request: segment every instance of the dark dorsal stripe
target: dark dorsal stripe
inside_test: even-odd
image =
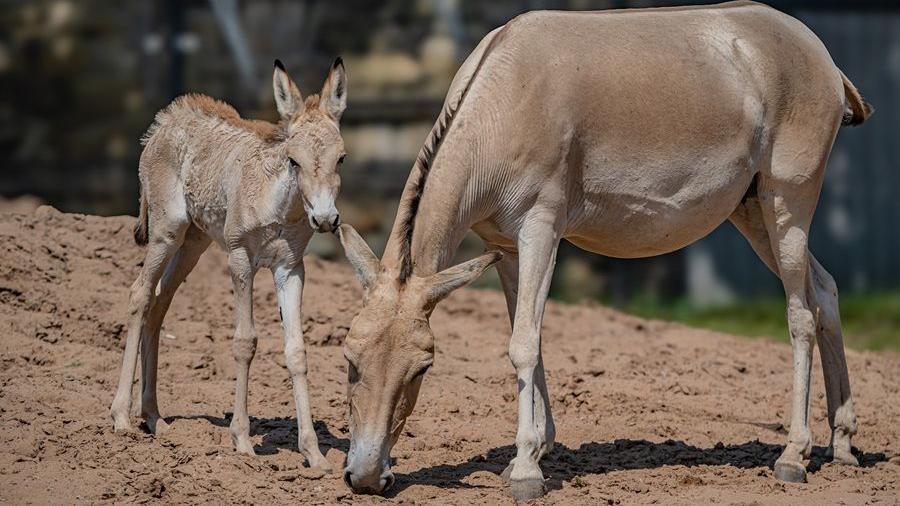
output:
[[[413,170],[417,172],[417,177],[412,187],[405,206],[401,205],[400,212],[404,212],[399,230],[399,234],[402,239],[400,246],[400,281],[404,282],[412,275],[413,265],[411,254],[411,247],[415,223],[420,203],[431,167],[446,134],[452,125],[454,118],[491,49],[505,30],[505,26],[488,44],[477,65],[470,75],[456,101],[447,104],[428,136],[416,159]]]

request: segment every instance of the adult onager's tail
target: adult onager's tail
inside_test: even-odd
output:
[[[148,242],[148,217],[149,219],[148,202],[143,187],[141,187],[140,195],[139,216],[134,228],[134,240],[139,245],[146,245]]]
[[[843,72],[840,72],[842,78],[846,104],[842,124],[846,126],[856,126],[863,123],[874,113],[874,109],[862,96],[859,91],[847,77]]]

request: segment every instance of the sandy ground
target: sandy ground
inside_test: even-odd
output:
[[[441,305],[432,317],[438,345],[435,365],[425,380],[419,403],[395,449],[397,485],[388,498],[352,496],[338,476],[317,476],[306,468],[298,451],[289,376],[284,366],[278,313],[270,275],[260,272],[255,295],[259,349],[251,370],[250,411],[258,458],[241,457],[232,450],[227,427],[233,400],[233,369],[230,348],[233,305],[222,252],[210,250],[175,299],[162,333],[160,365],[160,406],[173,426],[157,439],[142,432],[114,434],[107,416],[120,363],[129,286],[139,269],[143,251],[131,242],[132,217],[103,218],[63,214],[44,206],[31,215],[0,214],[0,502],[12,504],[98,502],[231,503],[377,503],[512,504],[499,473],[514,454],[515,380],[505,352],[509,329],[501,294],[489,291],[461,290]],[[811,414],[815,443],[808,485],[786,485],[773,480],[771,468],[785,441],[791,365],[790,347],[630,317],[599,306],[549,304],[545,320],[544,355],[558,431],[558,446],[542,464],[551,491],[539,504],[700,504],[900,504],[900,411],[900,356],[887,354],[848,352],[860,431],[855,441],[863,467],[849,468],[824,462],[828,431],[820,367],[816,362]],[[338,469],[348,446],[344,386],[346,368],[339,345],[359,304],[359,289],[348,267],[307,257],[308,278],[303,309],[307,325],[313,414],[323,450]]]

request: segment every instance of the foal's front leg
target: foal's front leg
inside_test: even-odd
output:
[[[253,279],[255,273],[246,250],[238,247],[229,253],[229,266],[232,278],[235,300],[236,326],[233,347],[236,366],[236,383],[234,411],[230,429],[234,446],[238,452],[250,455],[255,455],[249,436],[249,417],[247,411],[247,403],[249,372],[250,364],[255,354],[257,342],[253,321],[252,292]]]
[[[549,451],[554,431],[545,381],[540,346],[540,334],[543,314],[554,267],[559,238],[557,221],[550,212],[536,213],[528,218],[520,231],[518,243],[519,255],[519,271],[518,290],[512,336],[509,345],[509,357],[516,370],[517,376],[519,417],[516,438],[517,454],[512,463],[509,479],[512,494],[518,500],[526,500],[538,497],[545,493],[542,473],[538,463],[539,459]]]
[[[319,450],[317,438],[312,422],[308,391],[307,372],[307,361],[302,331],[302,320],[300,312],[304,274],[302,260],[295,267],[277,267],[273,272],[284,333],[285,351],[285,361],[292,380],[298,427],[298,446],[300,451],[306,458],[310,466],[331,473],[331,466]]]

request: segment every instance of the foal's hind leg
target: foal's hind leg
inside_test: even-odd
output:
[[[173,297],[179,287],[194,267],[201,256],[211,242],[207,235],[192,224],[186,232],[181,246],[169,263],[159,282],[158,290],[147,320],[147,331],[141,342],[142,399],[141,404],[141,416],[152,434],[165,429],[166,424],[159,413],[156,390],[159,337],[160,329]]]
[[[110,415],[114,422],[115,430],[125,430],[130,428],[131,394],[139,344],[145,334],[147,320],[154,300],[155,288],[166,266],[179,248],[188,224],[186,218],[178,217],[168,218],[163,211],[151,216],[150,239],[148,245],[143,267],[131,288],[129,307],[128,331],[117,391],[110,409]]]

